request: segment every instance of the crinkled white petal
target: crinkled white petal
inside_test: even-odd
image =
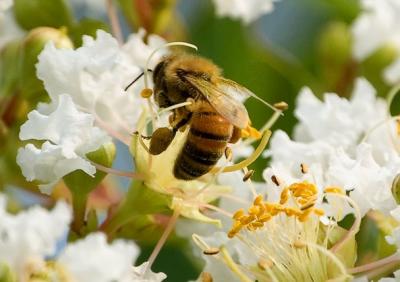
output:
[[[20,137],[21,140],[46,140],[39,149],[32,144],[28,144],[23,148],[19,148],[17,156],[17,162],[28,181],[38,180],[43,184],[40,187],[44,193],[50,193],[53,185],[64,176],[69,173],[79,169],[92,176],[96,171],[95,167],[85,159],[85,155],[100,148],[102,144],[110,142],[110,139],[105,132],[93,126],[94,122],[93,117],[89,114],[78,111],[70,96],[66,95],[60,95],[59,99],[51,104],[45,105],[41,105],[38,110],[31,111],[28,115],[28,121],[21,126]]]
[[[313,94],[309,88],[303,88],[300,92],[297,99],[297,106],[295,111],[295,115],[299,121],[298,127],[302,129],[296,132],[295,136],[295,140],[299,139],[305,141],[320,140],[336,146],[348,146],[356,143],[362,133],[379,121],[385,119],[385,107],[381,100],[376,99],[375,91],[369,82],[364,79],[357,79],[351,100],[340,97],[332,93],[325,94],[322,102]],[[307,136],[300,136],[299,132]]]
[[[138,81],[127,93],[123,90],[132,80],[140,74],[144,66],[144,62],[150,52],[159,46],[165,43],[159,36],[151,36],[149,46],[143,43],[144,33],[141,29],[138,34],[131,36],[126,45],[120,47],[115,39],[109,34],[99,29],[96,39],[84,35],[82,47],[75,50],[65,49],[56,49],[53,43],[48,43],[40,55],[37,67],[37,75],[44,83],[46,89],[52,100],[57,100],[62,93],[69,93],[79,109],[93,114],[98,125],[106,129],[116,137],[122,136],[126,138],[134,131],[145,101],[140,97],[139,92],[143,87],[142,80]],[[159,55],[154,57],[154,64],[159,59],[162,51]]]
[[[164,273],[160,272],[161,273],[155,273],[148,269],[148,262],[145,262],[140,265],[141,266],[133,267],[129,276],[126,280],[126,282],[130,281],[135,282],[159,282],[163,281],[167,277]]]
[[[1,0],[0,3],[0,12],[4,11],[10,8],[13,4],[13,0]]]
[[[124,281],[125,277],[131,273],[133,264],[139,254],[139,249],[134,243],[121,240],[117,240],[110,244],[107,243],[106,236],[102,233],[92,233],[85,238],[74,243],[68,245],[57,260],[76,281],[94,282]]]
[[[244,1],[240,0],[213,0],[216,8],[216,12],[218,16],[222,17],[227,16],[233,18],[242,20],[244,23],[248,24],[253,21],[265,14],[272,12],[274,7],[274,3],[277,0],[248,0]]]
[[[360,144],[357,149],[356,155],[354,159],[349,156],[342,150],[331,156],[329,167],[326,173],[327,183],[344,188],[346,190],[350,190],[350,197],[354,199],[359,206],[363,215],[370,209],[376,209],[387,213],[394,208],[396,204],[391,191],[391,184],[400,166],[391,168],[378,166],[372,155],[372,147],[368,144]]]
[[[378,1],[372,0],[361,0],[363,11],[354,22],[352,26],[352,32],[354,40],[353,49],[353,53],[354,57],[360,60],[364,59],[381,47],[387,44],[392,44],[398,48],[400,48],[400,20],[398,16],[400,12],[400,5],[398,0],[382,0]]]
[[[68,226],[71,220],[71,211],[68,205],[64,202],[58,202],[54,208],[50,211],[38,206],[32,207],[15,215],[6,212],[6,201],[4,196],[0,195],[0,262],[4,262],[14,269],[16,273],[20,273],[25,264],[33,259],[42,259],[55,253],[57,242],[63,238],[68,231]]]

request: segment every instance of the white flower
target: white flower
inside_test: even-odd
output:
[[[148,269],[148,262],[145,262],[139,266],[135,267],[131,270],[131,274],[129,276],[129,280],[126,281],[143,282],[160,282],[164,280],[167,276],[163,273],[155,273]]]
[[[0,12],[3,11],[4,11],[10,8],[13,4],[13,0],[1,0],[0,3]]]
[[[355,21],[352,27],[352,31],[354,39],[353,54],[357,59],[362,60],[364,59],[381,47],[387,44],[391,44],[400,49],[400,20],[398,16],[400,12],[400,2],[396,0],[362,0],[361,3],[364,10]]]
[[[45,193],[50,193],[52,186],[64,176],[73,171],[80,169],[93,177],[96,168],[85,159],[85,154],[97,150],[103,143],[110,142],[110,138],[101,130],[93,126],[94,122],[94,118],[89,114],[81,112],[77,109],[70,96],[66,95],[60,95],[58,100],[51,104],[43,104],[39,105],[38,110],[31,111],[28,115],[28,121],[21,126],[20,137],[21,140],[46,140],[42,145],[40,149],[31,144],[19,149],[17,157],[17,162],[21,168],[24,175],[28,181],[38,180],[44,184],[38,187]]]
[[[240,0],[214,0],[217,15],[221,17],[227,16],[232,18],[244,20],[242,21],[247,24],[272,11],[274,7],[274,2],[277,0],[248,0],[244,1]]]
[[[71,218],[71,212],[69,206],[63,202],[58,202],[51,212],[46,210],[41,207],[37,206],[30,208],[15,215],[7,213],[6,209],[6,200],[4,196],[0,195],[0,263],[5,263],[11,267],[15,273],[19,273],[33,260],[41,260],[48,256],[53,255],[56,250],[56,243],[60,240],[67,234],[68,228]]]
[[[94,115],[98,125],[106,129],[115,137],[122,139],[128,139],[131,133],[135,131],[135,127],[145,101],[140,97],[139,92],[143,87],[142,81],[137,82],[127,93],[123,90],[133,79],[139,75],[144,67],[144,62],[150,52],[164,43],[160,37],[150,36],[150,45],[143,44],[144,31],[140,30],[138,34],[132,35],[126,45],[120,47],[115,39],[109,34],[99,29],[96,40],[88,36],[83,36],[83,46],[75,50],[63,49],[56,49],[53,43],[48,43],[40,55],[37,70],[38,77],[42,80],[49,95],[52,100],[57,100],[60,95],[68,92],[79,109]],[[158,62],[155,57],[153,63]],[[134,44],[135,48],[131,48]]]
[[[135,244],[121,240],[117,240],[110,244],[107,243],[107,239],[103,233],[93,233],[82,240],[69,244],[57,260],[76,281],[93,282],[126,281],[136,281],[134,280],[125,280],[131,271],[132,265],[139,254],[139,249]]]
[[[308,142],[314,140],[323,141],[334,146],[342,146],[347,147],[356,143],[363,133],[377,122],[386,118],[386,108],[384,102],[376,98],[376,92],[369,82],[364,79],[357,79],[351,99],[342,98],[333,93],[328,93],[324,95],[324,100],[320,101],[308,88],[303,88],[300,92],[297,99],[297,106],[295,111],[295,115],[298,119],[300,123],[296,126],[295,133],[295,140],[298,141]]]

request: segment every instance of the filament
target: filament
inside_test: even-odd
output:
[[[112,32],[114,36],[117,40],[120,45],[124,44],[123,43],[123,38],[120,25],[116,11],[115,7],[113,4],[113,0],[108,0],[106,1],[107,7],[107,13],[109,20],[111,24]]]
[[[107,167],[97,163],[90,161],[91,164],[97,168],[95,169],[97,169],[106,173],[115,175],[130,178],[140,180],[144,180],[144,176],[142,175],[143,174],[126,171],[119,170]]]
[[[167,226],[162,235],[160,239],[157,243],[154,249],[149,258],[147,267],[145,272],[150,269],[156,258],[160,252],[168,237],[176,223],[178,218],[179,218],[180,213],[180,209],[176,209],[173,214],[169,221]]]
[[[231,172],[243,169],[243,168],[248,166],[252,164],[261,154],[265,148],[268,142],[271,135],[271,131],[270,130],[266,130],[263,134],[262,138],[258,146],[250,156],[246,159],[236,164],[223,168],[222,172]],[[209,172],[214,173],[216,173],[220,171],[221,167],[215,167]]]
[[[246,276],[239,268],[236,263],[235,263],[225,247],[223,246],[221,246],[220,250],[221,256],[222,254],[223,259],[227,265],[239,278],[242,282],[253,282],[253,280]]]
[[[354,211],[355,220],[353,224],[349,230],[347,231],[346,235],[341,238],[330,250],[333,252],[335,252],[339,249],[354,235],[358,232],[361,224],[361,214],[360,210],[358,206],[351,198],[347,196],[334,193],[327,193],[325,194],[330,195],[341,198],[345,200],[353,207]]]
[[[396,262],[400,262],[400,258],[398,253],[396,253],[394,254],[377,261],[359,266],[349,269],[348,270],[349,273],[354,274],[374,270],[374,269],[382,267],[388,264]]]

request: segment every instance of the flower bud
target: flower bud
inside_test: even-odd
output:
[[[72,22],[72,17],[71,12],[64,0],[14,0],[14,10],[15,18],[18,24],[24,29],[29,30],[41,26],[55,27],[70,26]]]
[[[35,66],[38,61],[38,56],[48,41],[53,41],[57,48],[72,48],[73,44],[66,34],[66,29],[64,28],[57,29],[48,27],[39,27],[30,31],[23,41],[21,47],[21,52],[20,56],[21,64],[18,85],[21,91],[21,94],[25,97],[30,98],[38,93],[43,92],[43,84],[36,76],[36,68]]]
[[[0,51],[0,97],[4,97],[8,95],[12,95],[16,88],[19,73],[18,64],[17,64],[21,43],[20,39],[9,43],[3,47]]]

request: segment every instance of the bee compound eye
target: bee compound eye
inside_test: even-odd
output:
[[[158,155],[165,151],[168,147],[174,138],[176,133],[172,130],[166,127],[162,127],[155,130],[151,138],[149,152],[153,155]]]

